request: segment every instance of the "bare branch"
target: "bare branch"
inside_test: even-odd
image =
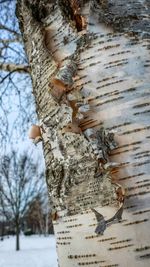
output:
[[[3,77],[0,81],[0,85],[1,84],[9,77],[10,77],[10,75],[14,72],[9,72],[8,74]],[[1,95],[0,97],[1,99]]]
[[[8,27],[7,26],[0,23],[0,30],[6,30],[11,33],[14,34],[20,38],[21,38],[21,34],[20,34],[14,30]]]
[[[8,39],[0,39],[0,42],[4,44],[5,45],[11,43],[18,42],[22,42],[22,38],[21,37],[18,37],[11,39],[12,38]]]
[[[6,63],[0,63],[0,70],[11,72],[17,72],[22,73],[20,72],[30,73],[30,67],[27,65],[20,64]]]
[[[1,4],[9,1],[10,0],[1,0],[0,3]]]

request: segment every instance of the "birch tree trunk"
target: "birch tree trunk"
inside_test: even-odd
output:
[[[150,266],[150,261],[149,201],[150,185],[149,173],[150,169],[149,150],[150,146],[149,99],[150,92],[149,87],[149,1],[128,1],[116,0],[92,1],[73,1],[65,0],[53,1],[19,0],[17,8],[17,12],[30,65],[33,84],[33,88],[42,136],[46,168],[46,175],[50,198],[54,211],[55,219],[54,226],[57,243],[58,258],[60,267],[83,266],[107,267],[120,266]],[[113,217],[119,209],[120,214]],[[96,211],[102,214],[97,216]],[[106,221],[112,217],[111,222]],[[123,212],[121,221],[122,208]]]

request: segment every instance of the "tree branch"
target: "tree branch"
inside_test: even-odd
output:
[[[9,1],[10,0],[1,0],[0,3],[1,4]]]
[[[14,30],[9,28],[6,26],[0,23],[0,30],[6,30],[13,34],[14,34],[20,38],[21,36],[21,34],[20,34]]]
[[[27,65],[19,64],[7,63],[9,64],[5,63],[0,63],[0,70],[11,72],[21,72],[30,73],[30,67]]]
[[[19,37],[18,35],[18,37],[11,39],[0,39],[0,42],[4,44],[5,45],[9,44],[10,43],[18,42],[22,42],[21,36]]]

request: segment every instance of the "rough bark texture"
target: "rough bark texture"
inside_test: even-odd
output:
[[[18,2],[18,15],[31,70],[33,87],[42,134],[46,168],[47,183],[51,200],[57,220],[54,225],[57,242],[57,247],[60,267],[83,266],[107,267],[111,266],[149,266],[150,262],[149,229],[149,179],[149,141],[150,137],[149,110],[149,23],[149,1],[143,1],[90,1],[49,1],[23,0]],[[95,229],[97,225],[94,209],[103,215],[99,221],[100,229],[104,226],[103,216],[107,221],[119,209],[119,205],[124,207],[123,220],[119,223],[115,220],[104,229],[103,236],[95,234]],[[125,203],[123,205],[123,191],[122,186],[126,189]],[[115,135],[111,131],[115,131]]]

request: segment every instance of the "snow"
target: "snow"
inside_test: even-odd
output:
[[[47,237],[41,236],[34,236],[26,237],[22,235],[20,238],[20,242],[21,250],[19,251],[15,251],[15,237],[5,238],[4,241],[0,241],[0,267],[58,267],[57,260],[56,249],[55,236],[51,235]]]

